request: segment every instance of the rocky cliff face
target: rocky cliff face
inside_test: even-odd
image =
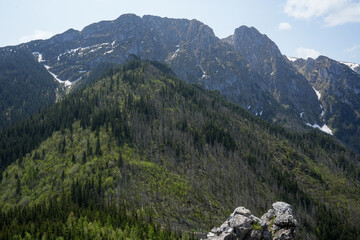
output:
[[[333,130],[335,135],[345,143],[351,146],[358,151],[360,150],[360,131],[358,126],[360,126],[360,75],[347,66],[324,56],[321,56],[316,59],[307,58],[307,60],[299,59],[294,62],[294,66],[296,66],[299,72],[304,75],[318,93],[319,101],[323,110],[320,116],[322,122],[327,124]]]
[[[235,34],[223,40],[233,45],[237,53],[243,56],[249,67],[253,71],[257,72],[264,79],[265,87],[270,94],[276,98],[277,102],[289,109],[288,113],[293,113],[297,116],[302,113],[302,119],[308,122],[315,122],[319,120],[319,115],[321,111],[316,95],[311,86],[302,75],[298,73],[285,56],[283,56],[274,42],[270,40],[267,36],[262,34],[252,27],[241,26],[235,30]]]
[[[73,82],[79,80],[100,63],[107,62],[120,64],[126,61],[130,55],[134,54],[143,59],[149,59],[168,63],[177,75],[184,80],[200,84],[208,89],[218,90],[230,100],[241,105],[254,114],[272,121],[285,121],[289,126],[298,125],[305,126],[304,120],[299,117],[300,112],[307,112],[302,116],[308,121],[315,122],[321,111],[318,104],[313,104],[317,97],[312,90],[310,84],[289,65],[273,42],[253,28],[241,27],[235,31],[234,35],[225,40],[217,38],[210,27],[196,20],[162,18],[153,16],[146,16],[140,17],[130,14],[126,14],[113,21],[105,21],[89,25],[81,31],[69,30],[48,40],[31,42],[26,45],[34,52],[39,52],[42,56],[43,64],[60,80]]]
[[[251,214],[251,211],[243,207],[236,208],[226,221],[218,228],[213,228],[207,235],[207,240],[280,240],[290,240],[295,239],[298,224],[293,215],[291,206],[289,204],[282,202],[275,202],[272,209],[271,209],[260,218],[257,217]]]

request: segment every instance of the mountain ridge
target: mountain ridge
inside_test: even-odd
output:
[[[113,21],[104,21],[92,24],[77,32],[72,31],[64,33],[64,39],[67,39],[67,53],[65,48],[57,47],[56,53],[52,50],[44,52],[40,42],[31,45],[32,50],[44,54],[44,59],[48,59],[50,54],[49,66],[52,66],[52,70],[60,79],[73,81],[81,77],[82,73],[94,67],[94,63],[102,61],[108,61],[116,63],[124,63],[128,54],[134,54],[144,59],[151,59],[163,62],[167,62],[180,78],[192,82],[197,82],[209,89],[218,90],[233,101],[240,104],[245,108],[252,105],[254,114],[262,112],[269,120],[273,120],[276,111],[290,112],[281,105],[290,106],[293,115],[292,119],[306,108],[309,118],[315,122],[316,117],[311,108],[302,106],[304,102],[298,101],[298,106],[292,106],[295,101],[286,101],[282,103],[281,98],[288,93],[275,85],[270,90],[266,83],[268,79],[263,79],[263,72],[259,72],[258,69],[250,70],[247,66],[246,56],[237,54],[227,42],[217,38],[210,27],[196,20],[176,19],[163,18],[147,15],[140,17],[130,14],[121,16]],[[90,60],[89,64],[83,65],[80,59],[85,54]],[[268,101],[275,106],[275,110],[263,109]],[[311,96],[306,99],[316,99],[312,92],[307,89],[308,93],[299,95]],[[66,61],[75,62],[70,69],[65,69]],[[56,46],[56,41],[60,36],[56,35],[49,43]],[[119,44],[125,49],[116,54]],[[295,83],[296,88],[301,89],[301,83]],[[252,96],[241,96],[248,92],[252,92]],[[60,63],[63,57],[65,63]],[[79,70],[74,73],[74,67]],[[99,50],[100,54],[94,55]],[[81,64],[76,67],[76,62]],[[257,88],[262,85],[267,87]],[[321,112],[320,108],[315,110]]]

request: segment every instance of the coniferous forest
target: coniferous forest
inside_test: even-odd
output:
[[[54,103],[56,99],[56,90],[60,85],[54,81],[52,76],[48,73],[44,67],[38,64],[32,53],[27,49],[20,47],[13,50],[0,50],[0,129],[1,129],[14,123],[39,111],[43,107]]]
[[[156,62],[133,60],[122,66],[114,67],[96,80],[71,92],[61,101],[1,131],[0,138],[1,183],[0,188],[0,239],[195,239],[194,232],[205,232],[218,225],[238,206],[245,206],[258,215],[266,211],[274,201],[285,201],[290,203],[299,222],[298,239],[316,238],[321,239],[360,239],[360,229],[358,223],[360,219],[360,177],[359,156],[330,137],[315,130],[304,133],[295,133],[255,117],[240,107],[229,102],[216,91],[207,91],[196,85],[186,83],[176,78],[169,67]]]

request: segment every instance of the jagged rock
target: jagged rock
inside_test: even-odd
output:
[[[287,214],[292,214],[292,209],[290,205],[284,202],[277,202],[272,205],[275,211],[275,214],[279,215],[282,214],[289,213]]]
[[[271,209],[261,217],[261,219],[251,214],[251,211],[243,207],[236,208],[226,221],[218,228],[213,228],[208,234],[206,239],[209,240],[290,240],[295,239],[297,226],[297,222],[292,214],[292,209],[289,204],[282,202],[277,202],[272,205],[274,209]]]
[[[293,217],[292,215],[287,214],[284,214],[277,216],[274,221],[275,224],[279,226],[296,226],[296,221]]]
[[[277,232],[276,232],[273,238],[273,240],[289,240],[294,239],[294,238],[292,234],[290,229],[281,229]]]
[[[239,214],[249,217],[251,215],[251,211],[243,207],[239,207],[235,209],[232,215]]]

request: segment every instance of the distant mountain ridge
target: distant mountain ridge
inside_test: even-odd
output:
[[[189,82],[199,84],[207,89],[217,90],[233,102],[237,103],[255,115],[298,131],[304,131],[308,126],[317,126],[325,132],[335,134],[339,129],[330,121],[324,121],[323,115],[323,109],[311,82],[281,53],[275,43],[252,27],[242,26],[235,30],[234,34],[224,39],[218,39],[210,27],[196,20],[162,18],[148,15],[141,17],[131,14],[125,14],[112,21],[104,21],[92,24],[79,31],[72,29],[46,40],[37,40],[21,45],[30,50],[39,61],[58,82],[65,83],[69,86],[76,82],[80,82],[97,66],[102,63],[122,64],[128,60],[130,56],[135,55],[142,59],[148,59],[166,63],[171,67],[178,77]]]

